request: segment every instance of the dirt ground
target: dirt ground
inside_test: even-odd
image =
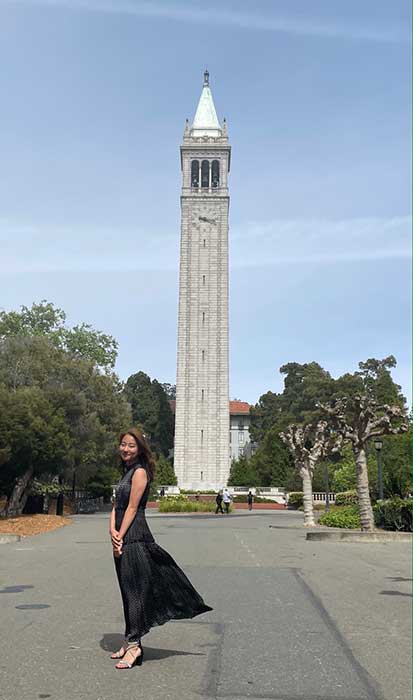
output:
[[[23,536],[27,536],[39,534],[53,530],[66,525],[72,524],[72,520],[67,517],[52,515],[35,514],[37,515],[25,515],[0,519],[0,534],[15,534]]]

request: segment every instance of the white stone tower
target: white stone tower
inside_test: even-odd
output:
[[[225,119],[221,127],[218,120],[209,84],[209,73],[205,70],[203,88],[192,127],[187,120],[181,150],[182,184],[181,207],[181,236],[175,439],[174,466],[180,488],[187,489],[219,489],[226,485],[230,469],[229,446],[229,368],[228,317],[229,313],[228,286],[228,215],[229,207],[228,174],[230,167],[230,152]]]

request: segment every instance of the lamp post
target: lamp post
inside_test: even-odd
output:
[[[56,515],[63,516],[64,508],[64,504],[63,483],[63,475],[59,473],[58,481],[60,488],[57,499],[56,506]]]
[[[374,444],[377,452],[378,470],[378,483],[379,499],[382,500],[383,498],[383,486],[382,463],[382,452],[383,442],[379,439],[375,439]]]
[[[326,461],[325,466],[325,481],[326,495],[325,510],[327,513],[330,509],[329,496],[329,477],[328,464]]]

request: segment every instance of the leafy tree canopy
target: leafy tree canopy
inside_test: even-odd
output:
[[[228,485],[233,486],[240,486],[251,487],[256,485],[259,483],[257,474],[251,460],[249,460],[244,456],[240,456],[238,460],[233,460],[231,466],[230,473],[228,481]]]
[[[278,427],[274,426],[266,432],[263,440],[255,453],[250,460],[251,464],[257,475],[257,483],[261,486],[273,486],[284,487],[289,471],[293,468],[291,456],[279,436]]]
[[[47,338],[52,345],[82,358],[90,360],[97,367],[109,372],[114,367],[117,355],[118,344],[112,336],[93,329],[90,325],[83,323],[72,328],[65,327],[66,315],[64,311],[54,306],[54,304],[44,300],[37,304],[33,303],[31,307],[21,306],[20,312],[14,311],[8,312],[0,311],[0,341],[12,338],[21,338],[40,337]]]
[[[167,393],[161,384],[156,380],[151,381],[149,376],[141,371],[130,376],[125,385],[125,396],[131,405],[133,421],[142,425],[145,433],[149,439],[151,445],[154,450],[168,456],[169,452],[173,447],[174,425],[174,418]]]

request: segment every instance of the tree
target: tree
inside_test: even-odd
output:
[[[307,527],[315,526],[313,507],[312,482],[315,467],[318,462],[340,448],[342,437],[340,433],[329,430],[327,421],[318,421],[315,426],[311,423],[301,426],[290,424],[285,431],[280,433],[280,437],[287,446],[294,460],[295,467],[302,479],[303,486],[304,524]]]
[[[353,451],[352,450],[350,444],[344,444],[341,453],[341,458],[334,473],[332,481],[332,489],[336,492],[341,492],[356,489],[357,484],[356,467]]]
[[[141,371],[130,376],[126,383],[124,393],[132,408],[133,421],[141,424],[150,442],[152,449],[167,456],[173,447],[174,423],[174,418],[167,395],[161,384],[155,380],[151,381],[149,376]]]
[[[176,400],[176,385],[174,385],[167,383],[162,383],[161,385],[165,392],[167,396],[170,400]]]
[[[352,447],[356,464],[358,500],[362,530],[369,531],[374,530],[374,520],[370,497],[367,460],[367,446],[369,441],[380,436],[407,432],[408,426],[400,406],[380,405],[369,395],[357,395],[351,398],[344,398],[338,399],[330,404],[320,404],[320,408],[325,412],[332,427],[342,436],[343,440],[349,441]]]
[[[90,325],[83,323],[70,329],[65,326],[66,316],[64,311],[55,307],[53,303],[44,300],[38,304],[33,303],[31,308],[22,305],[20,312],[13,311],[9,312],[0,311],[0,342],[12,338],[31,338],[36,337],[47,338],[51,345],[83,359],[89,360],[98,368],[107,372],[113,369],[116,361],[118,344],[112,336],[94,330]]]
[[[88,491],[96,497],[104,497],[106,501],[109,500],[112,493],[112,488],[119,480],[119,470],[115,467],[111,465],[108,466],[104,465],[92,476],[90,478],[85,484]]]
[[[384,436],[382,453],[383,461],[384,496],[389,498],[393,495],[397,495],[405,499],[412,489],[411,458],[412,453],[411,436],[411,431],[409,430],[398,435]]]
[[[321,416],[316,402],[329,399],[334,389],[334,381],[329,373],[316,362],[301,364],[292,362],[284,365],[280,368],[280,373],[285,375],[283,392],[281,396],[281,412],[293,417],[293,423],[307,423],[317,421]]]
[[[406,400],[401,391],[401,387],[395,383],[390,374],[390,369],[394,368],[397,364],[395,356],[391,355],[381,360],[371,358],[364,362],[359,362],[359,371],[354,374],[363,380],[364,393],[375,400],[379,404],[398,405],[401,409],[405,410],[406,404]]]
[[[284,375],[284,391],[280,395],[269,391],[261,396],[257,404],[250,409],[251,419],[250,433],[252,441],[260,443],[268,430],[276,426],[278,432],[283,431],[289,424],[316,421],[322,417],[316,405],[316,401],[330,399],[334,390],[334,381],[329,373],[316,362],[301,364],[292,362],[284,365],[280,368],[280,373]]]
[[[250,408],[251,423],[249,428],[250,438],[252,442],[259,443],[263,440],[265,434],[280,418],[280,414],[282,410],[280,395],[269,391],[260,397],[256,405]]]
[[[257,474],[252,463],[252,459],[247,459],[243,454],[236,460],[232,460],[228,482],[228,486],[240,486],[249,487],[260,484],[259,482]]]
[[[130,409],[122,393],[122,387],[116,375],[108,373],[102,374],[96,364],[89,360],[83,359],[54,345],[49,337],[35,336],[4,337],[0,344],[0,385],[3,389],[3,397],[8,394],[8,401],[12,406],[14,394],[19,399],[24,389],[28,396],[41,396],[51,412],[50,426],[54,425],[53,416],[59,416],[65,425],[60,427],[67,439],[63,456],[56,448],[54,465],[45,471],[63,474],[67,477],[74,474],[82,487],[104,466],[114,464],[117,459],[117,436],[131,421]],[[18,502],[22,504],[30,488],[31,480],[44,466],[39,452],[33,452],[33,474],[29,468],[20,472],[15,461],[17,443],[4,444],[0,439],[1,485],[11,503]],[[21,411],[16,417],[16,432],[24,441],[24,433],[18,433],[19,419],[22,426],[27,425],[28,418]],[[20,467],[27,463],[20,461]],[[22,479],[17,484],[16,477]]]
[[[35,387],[21,388],[14,392],[8,392],[4,386],[0,386],[0,443],[4,452],[4,458],[0,474],[0,487],[8,498],[4,513],[8,515],[21,513],[25,505],[33,478],[46,472],[56,475],[62,467],[70,447],[70,437],[63,411],[55,408],[42,389]]]
[[[177,485],[177,480],[172,463],[163,455],[161,454],[158,458],[156,462],[155,471],[155,476],[156,484],[162,486],[168,486]]]
[[[262,486],[277,486],[281,487],[285,486],[288,474],[292,467],[292,460],[288,450],[280,438],[278,426],[276,425],[266,431],[263,439],[254,455],[250,459],[251,465],[257,476],[256,483]]]

